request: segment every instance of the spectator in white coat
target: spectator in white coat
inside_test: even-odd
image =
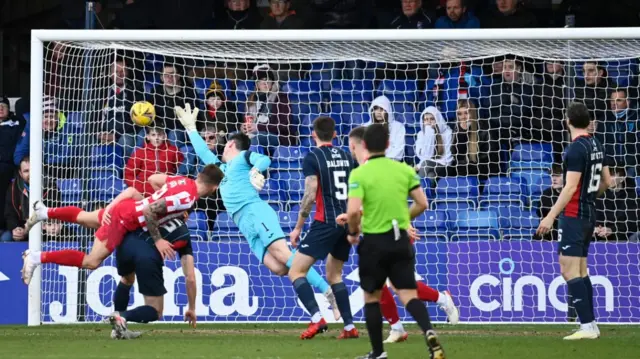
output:
[[[420,161],[416,169],[422,177],[436,178],[436,168],[449,166],[453,160],[451,148],[453,139],[453,131],[447,124],[441,112],[435,106],[429,106],[421,113],[420,120],[421,129],[417,136],[415,147],[415,152]]]
[[[386,96],[379,96],[374,99],[369,107],[370,120],[364,125],[367,126],[373,123],[380,123],[387,124],[390,133],[389,142],[389,146],[386,151],[386,157],[399,161],[403,161],[404,157],[405,139],[406,130],[402,123],[395,121],[392,105]]]

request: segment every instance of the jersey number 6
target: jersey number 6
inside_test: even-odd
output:
[[[596,163],[598,164],[593,164],[591,167],[591,177],[589,181],[588,193],[590,193],[598,191],[600,186],[601,177],[602,163]]]
[[[346,178],[346,172],[344,171],[335,171],[334,173],[333,171],[334,179],[334,183],[337,190],[335,193],[335,196],[337,200],[346,200],[347,198],[347,185],[345,180]]]

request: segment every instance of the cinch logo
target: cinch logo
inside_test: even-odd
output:
[[[244,269],[234,266],[223,266],[214,270],[209,279],[212,288],[218,288],[203,298],[202,275],[197,268],[195,269],[198,292],[196,300],[196,316],[207,316],[213,314],[223,316],[237,313],[243,316],[252,316],[259,310],[259,301],[257,296],[250,297],[250,285],[249,276]],[[66,291],[66,303],[55,301],[49,302],[49,312],[52,322],[63,323],[76,322],[77,316],[78,268],[61,266],[58,270],[60,276],[65,277]],[[117,283],[120,279],[114,266],[103,266],[90,273],[87,282],[87,303],[91,310],[100,315],[105,316],[113,313],[113,307],[104,305],[105,294],[104,281],[105,277],[110,277]],[[183,274],[180,266],[175,271],[163,266],[164,281],[167,292],[164,298],[164,308],[163,315],[168,316],[181,316],[187,305],[180,307],[175,304],[175,291],[176,283]],[[138,292],[136,280],[134,291],[134,302],[129,308],[137,307],[144,304],[143,296]],[[232,285],[224,285],[230,278]],[[106,296],[113,295],[108,290]],[[107,298],[106,302],[111,302],[111,298]]]
[[[557,310],[565,312],[569,309],[566,301],[558,299],[558,289],[566,284],[565,280],[560,276],[556,277],[548,285],[539,277],[532,275],[525,275],[515,278],[511,276],[515,269],[515,262],[510,258],[503,258],[499,263],[501,278],[488,274],[477,277],[470,286],[470,298],[473,305],[481,311],[490,312],[496,310],[502,306],[502,310],[508,312],[522,312],[524,303],[523,290],[526,286],[534,286],[536,294],[533,298],[537,311],[543,312],[547,311],[547,299],[552,307]],[[612,283],[604,276],[596,275],[590,277],[594,286],[598,285],[603,287],[605,291],[605,310],[611,313],[614,309],[614,293]],[[487,301],[481,298],[482,288],[487,285],[494,287],[502,287],[502,303],[495,299]],[[527,298],[528,302],[531,298]]]

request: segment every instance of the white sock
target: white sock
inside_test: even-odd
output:
[[[39,251],[33,251],[29,253],[30,258],[32,261],[33,262],[37,264],[41,264],[41,252]]]
[[[355,327],[353,324],[348,324],[350,325],[346,325],[344,328],[345,331],[349,331],[356,328]]]
[[[318,323],[322,318],[322,316],[320,312],[316,312],[312,317],[311,319],[312,323]]]
[[[447,305],[448,301],[448,299],[446,295],[444,293],[440,292],[438,298],[436,302],[439,306],[443,307]]]
[[[394,324],[391,325],[392,330],[396,331],[403,332],[405,331],[401,321],[399,321]]]
[[[594,322],[590,322],[590,323],[581,324],[580,328],[582,329],[580,330],[591,331],[595,330],[594,326]]]

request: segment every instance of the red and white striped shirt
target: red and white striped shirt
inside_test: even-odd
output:
[[[135,202],[135,214],[143,230],[147,231],[146,221],[143,212],[144,209],[153,203],[165,198],[167,209],[167,213],[163,215],[159,218],[159,224],[164,223],[174,218],[178,218],[183,216],[183,212],[191,208],[199,198],[195,181],[186,177],[177,176],[173,177],[168,177],[165,185],[150,196],[139,201]]]

